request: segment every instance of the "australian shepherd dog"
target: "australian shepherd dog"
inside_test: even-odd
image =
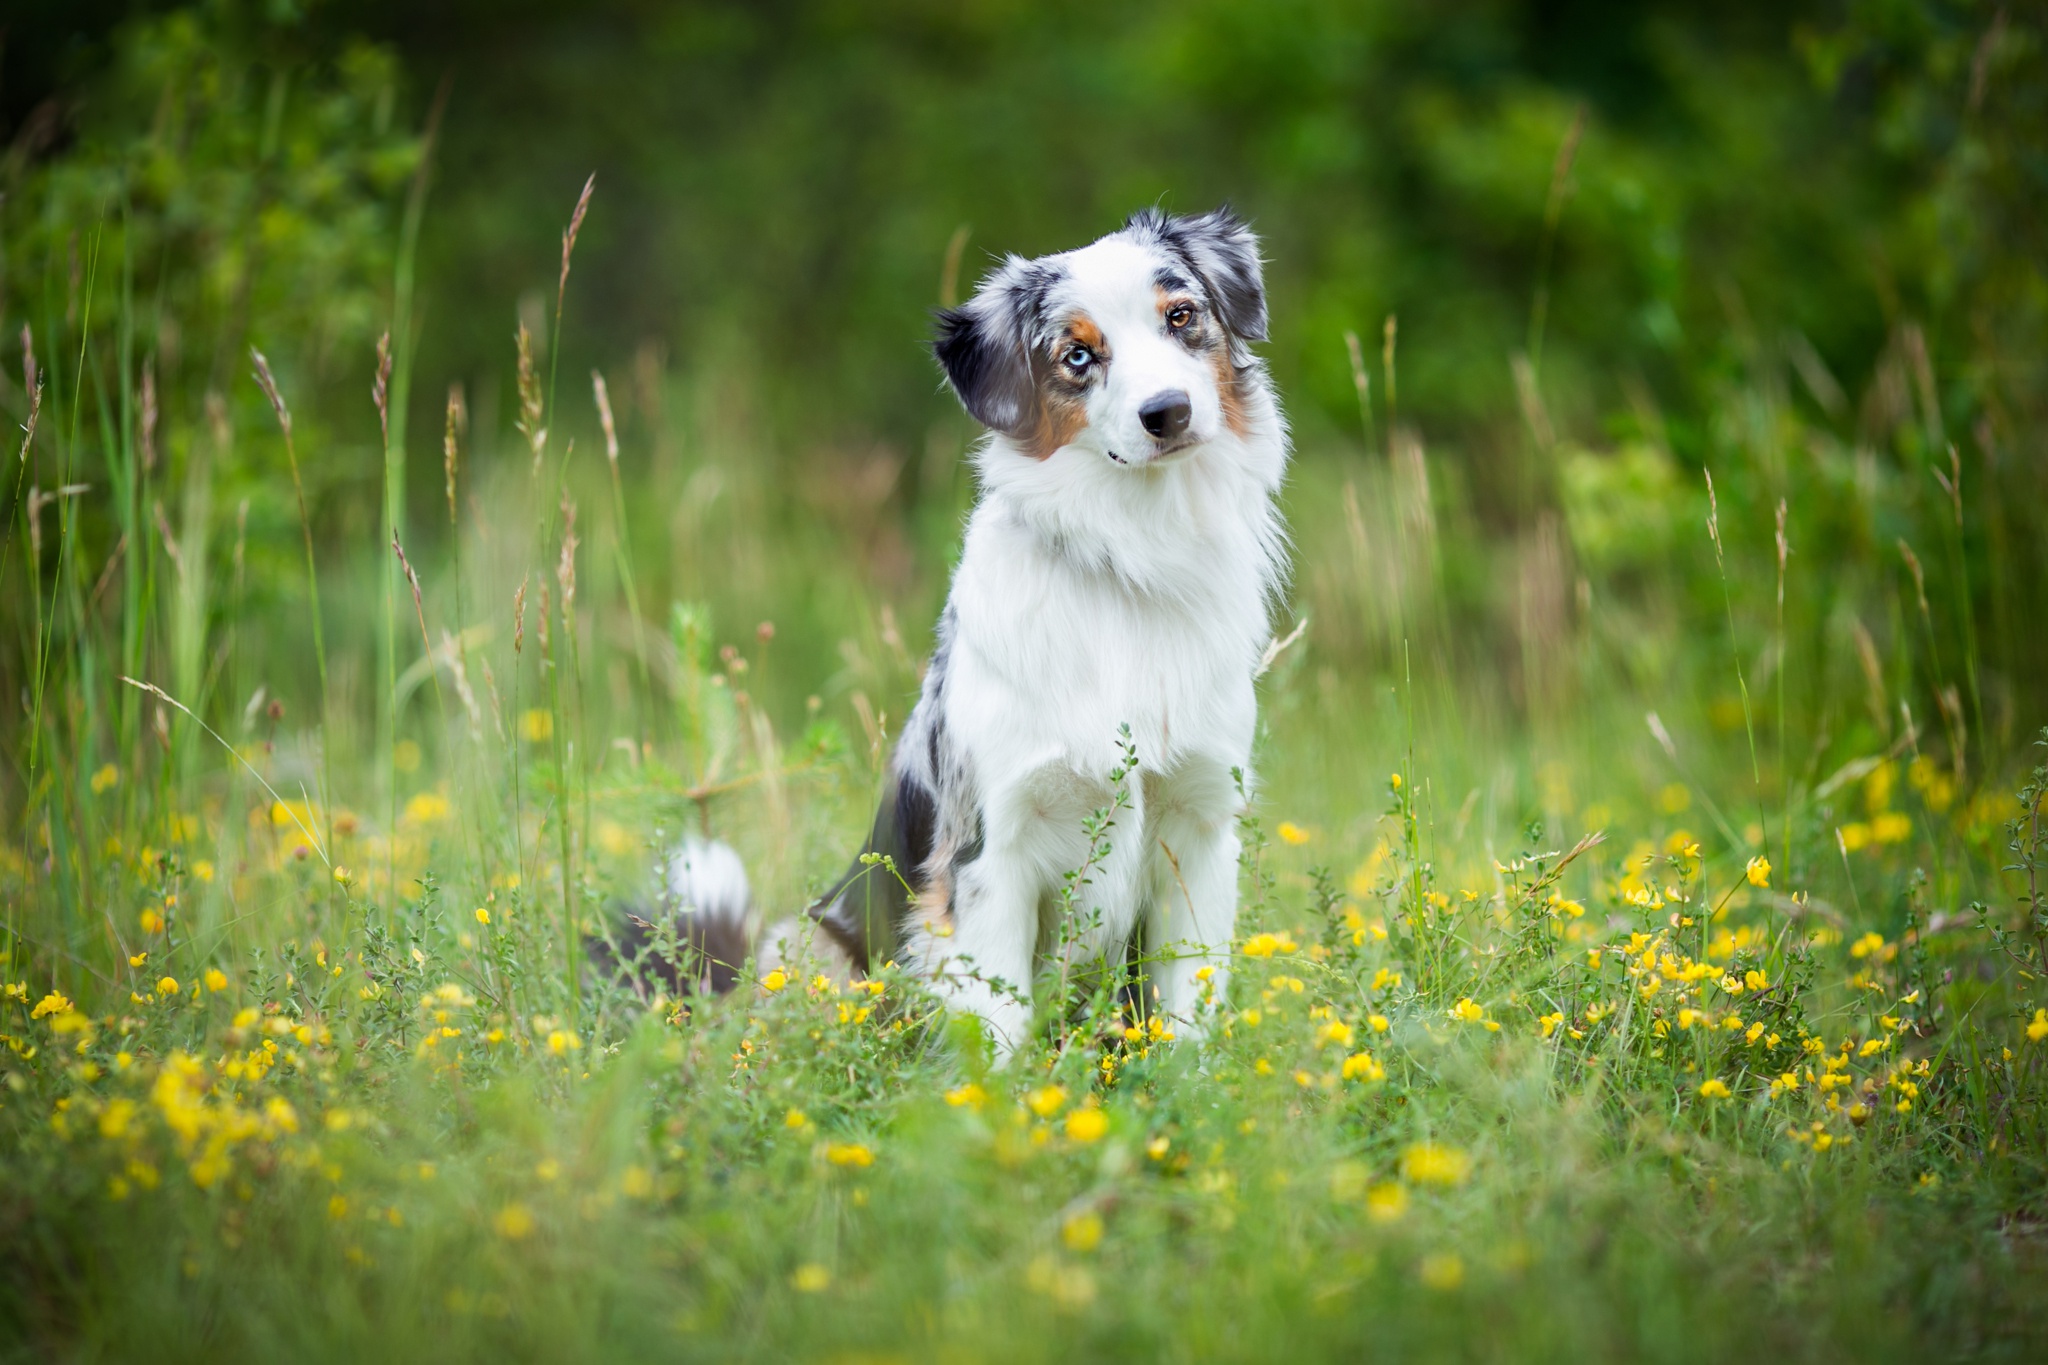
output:
[[[806,955],[849,977],[893,963],[919,978],[953,1010],[980,1017],[1005,1058],[1031,1029],[1034,979],[1052,967],[1145,960],[1144,1004],[1193,1037],[1225,989],[1237,910],[1238,816],[1250,786],[1258,676],[1287,567],[1287,536],[1275,503],[1288,460],[1288,432],[1265,368],[1250,347],[1268,334],[1258,239],[1226,209],[1196,217],[1144,211],[1092,245],[1036,259],[1006,258],[964,305],[938,313],[933,352],[959,402],[989,431],[971,455],[980,486],[919,698],[892,752],[886,789],[863,854],[845,876],[806,912],[752,936],[755,914],[740,858],[726,845],[691,839],[664,862],[663,895],[699,965],[677,989],[726,990],[747,959],[760,969]],[[1086,884],[1063,898],[1064,874],[1087,863]],[[1090,816],[1114,806],[1110,828],[1091,835]]]

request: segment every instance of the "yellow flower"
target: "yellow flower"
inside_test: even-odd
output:
[[[227,989],[229,982],[227,976],[217,968],[208,968],[204,975],[204,983],[208,991],[217,993]]]
[[[513,1241],[522,1240],[532,1234],[536,1225],[533,1215],[523,1204],[515,1202],[504,1205],[493,1218],[493,1227],[500,1236]]]
[[[620,1185],[621,1193],[632,1199],[643,1199],[651,1196],[654,1190],[654,1183],[651,1173],[644,1167],[636,1164],[630,1166],[622,1173]]]
[[[1276,954],[1291,954],[1298,951],[1298,946],[1285,931],[1277,934],[1263,932],[1253,936],[1245,942],[1242,950],[1245,956],[1257,958],[1269,958]]]
[[[422,792],[414,796],[408,801],[402,816],[405,822],[413,824],[432,824],[447,820],[452,808],[445,797],[433,792]]]
[[[1370,1014],[1367,1020],[1369,1026],[1375,1033],[1386,1033],[1390,1027],[1390,1021],[1386,1016],[1378,1014]]]
[[[796,1130],[801,1130],[809,1126],[810,1121],[802,1110],[792,1107],[787,1111],[784,1121],[784,1126],[789,1129]]]
[[[1543,1037],[1547,1039],[1551,1037],[1564,1021],[1564,1015],[1560,1012],[1554,1012],[1540,1017],[1538,1021],[1541,1028]]]
[[[119,769],[110,762],[95,772],[90,780],[90,788],[95,795],[101,794],[117,785],[120,779]]]
[[[1711,1099],[1728,1098],[1731,1093],[1727,1085],[1718,1078],[1710,1078],[1699,1086],[1699,1093],[1701,1097]]]
[[[944,1097],[947,1104],[953,1108],[966,1107],[978,1111],[985,1105],[987,1097],[985,1090],[979,1084],[970,1083],[947,1091]]]
[[[1306,844],[1312,837],[1308,830],[1290,821],[1283,821],[1277,827],[1276,832],[1284,843],[1295,846]]]
[[[1874,817],[1870,824],[1872,840],[1880,844],[1891,844],[1904,842],[1911,837],[1912,825],[1909,817],[1899,812],[1885,812]]]
[[[1392,790],[1399,791],[1403,784],[1403,776],[1398,772],[1390,773],[1389,783]]]
[[[1418,1276],[1424,1285],[1434,1290],[1445,1292],[1455,1290],[1463,1283],[1465,1272],[1464,1262],[1456,1253],[1444,1252],[1425,1256],[1418,1266]]]
[[[1071,1140],[1082,1143],[1091,1143],[1098,1140],[1106,1134],[1109,1128],[1109,1118],[1100,1108],[1079,1108],[1069,1113],[1064,1124],[1066,1134]]]
[[[807,1263],[800,1266],[792,1273],[791,1280],[792,1287],[803,1293],[817,1293],[827,1288],[831,1282],[831,1274],[825,1266],[815,1263]]]
[[[1362,1080],[1370,1082],[1384,1080],[1385,1076],[1384,1068],[1369,1052],[1361,1052],[1345,1059],[1342,1065],[1341,1074],[1345,1080]]]
[[[1153,1138],[1147,1142],[1145,1149],[1149,1158],[1156,1161],[1164,1159],[1170,1150],[1172,1140],[1164,1134]]]
[[[554,727],[554,719],[552,713],[543,709],[529,709],[520,716],[519,727],[522,737],[532,743],[542,743],[552,738]]]
[[[1875,931],[1870,931],[1857,939],[1851,946],[1850,950],[1852,957],[1860,959],[1882,951],[1886,945],[1883,935]]]
[[[1412,1183],[1452,1186],[1462,1183],[1470,1174],[1471,1158],[1459,1149],[1430,1142],[1411,1145],[1401,1156],[1401,1170],[1403,1177]]]
[[[491,922],[490,910],[485,907],[477,907],[474,912],[474,916],[478,924],[488,926]]]
[[[156,985],[156,992],[161,996],[167,996],[179,994],[181,984],[173,977],[166,975],[159,980]]]
[[[1495,1032],[1499,1031],[1499,1023],[1486,1019],[1484,1008],[1469,997],[1464,997],[1448,1012],[1454,1021],[1483,1024],[1488,1031]]]
[[[59,992],[52,991],[34,1006],[31,1012],[32,1019],[38,1019],[54,1014],[71,1012],[75,1007],[69,999]]]
[[[1353,1029],[1341,1020],[1333,1020],[1324,1025],[1317,1035],[1316,1044],[1319,1048],[1324,1042],[1331,1042],[1341,1045],[1349,1045],[1353,1036]]]
[[[112,1100],[101,1114],[99,1120],[99,1128],[102,1136],[110,1140],[117,1140],[127,1133],[137,1110],[136,1103],[131,1099],[123,1097]]]
[[[563,1057],[567,1052],[581,1048],[580,1039],[573,1033],[557,1030],[553,1030],[547,1035],[546,1044],[552,1054]]]
[[[192,873],[203,882],[211,884],[215,879],[216,871],[214,864],[210,860],[200,859],[194,861],[192,865]]]
[[[1056,1085],[1049,1085],[1031,1091],[1026,1097],[1027,1106],[1041,1118],[1050,1118],[1056,1114],[1064,1107],[1067,1097],[1067,1092],[1063,1087]]]
[[[867,1168],[873,1164],[874,1154],[870,1148],[860,1143],[831,1143],[826,1147],[825,1154],[827,1161],[836,1166],[855,1168]]]
[[[1062,1240],[1069,1250],[1079,1253],[1084,1253],[1094,1250],[1101,1242],[1104,1231],[1104,1225],[1100,1215],[1092,1210],[1068,1217],[1062,1224]]]
[[[2027,1026],[2026,1031],[2030,1041],[2038,1042],[2048,1037],[2048,1009],[2037,1009],[2033,1019]]]
[[[771,994],[782,990],[788,983],[789,977],[782,969],[778,968],[772,970],[761,979],[761,986],[764,991]]]
[[[1771,865],[1766,857],[1760,855],[1749,859],[1745,872],[1746,879],[1750,884],[1761,888],[1768,887]]]
[[[1365,1199],[1368,1216],[1375,1222],[1390,1222],[1398,1220],[1407,1210],[1409,1198],[1406,1188],[1398,1183],[1388,1181],[1375,1184],[1367,1190]]]
[[[165,921],[161,913],[152,908],[143,910],[139,916],[139,924],[143,933],[153,935],[163,932],[165,925]]]
[[[1402,977],[1400,973],[1381,967],[1375,973],[1371,987],[1375,992],[1392,987],[1397,988],[1402,984]]]

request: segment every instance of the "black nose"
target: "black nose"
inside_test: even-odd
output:
[[[1138,414],[1145,430],[1156,439],[1169,440],[1179,437],[1187,430],[1191,417],[1191,402],[1186,392],[1179,390],[1169,390],[1154,395],[1141,406]]]

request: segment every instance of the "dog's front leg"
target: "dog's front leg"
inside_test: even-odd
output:
[[[992,847],[960,871],[955,893],[954,936],[937,944],[931,971],[932,986],[953,1012],[975,1014],[988,1025],[999,1066],[1025,1041],[1031,1023],[1033,954],[1036,946],[1039,892],[1034,867],[1014,853]]]
[[[1204,1037],[1215,1010],[1204,1006],[1212,997],[1218,1006],[1226,999],[1237,908],[1239,839],[1232,818],[1210,821],[1175,819],[1162,821],[1158,837],[1158,870],[1147,918],[1147,952],[1157,959],[1149,969],[1159,1006],[1184,1038]]]

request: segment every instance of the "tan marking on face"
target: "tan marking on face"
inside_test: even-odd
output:
[[[1210,361],[1216,384],[1222,415],[1228,428],[1243,439],[1250,436],[1249,416],[1246,410],[1244,390],[1239,376],[1232,363],[1228,345],[1218,345],[1211,349]]]
[[[1060,373],[1060,356],[1075,343],[1086,346],[1101,360],[1107,359],[1107,346],[1100,328],[1086,314],[1074,314],[1049,357],[1035,357],[1033,369],[1038,408],[1035,423],[1020,443],[1031,458],[1043,460],[1074,440],[1087,424],[1084,390],[1065,380]]]
[[[1047,459],[1059,449],[1072,442],[1087,425],[1084,395],[1064,385],[1047,369],[1037,377],[1038,408],[1035,424],[1020,442],[1026,454],[1037,460]]]

